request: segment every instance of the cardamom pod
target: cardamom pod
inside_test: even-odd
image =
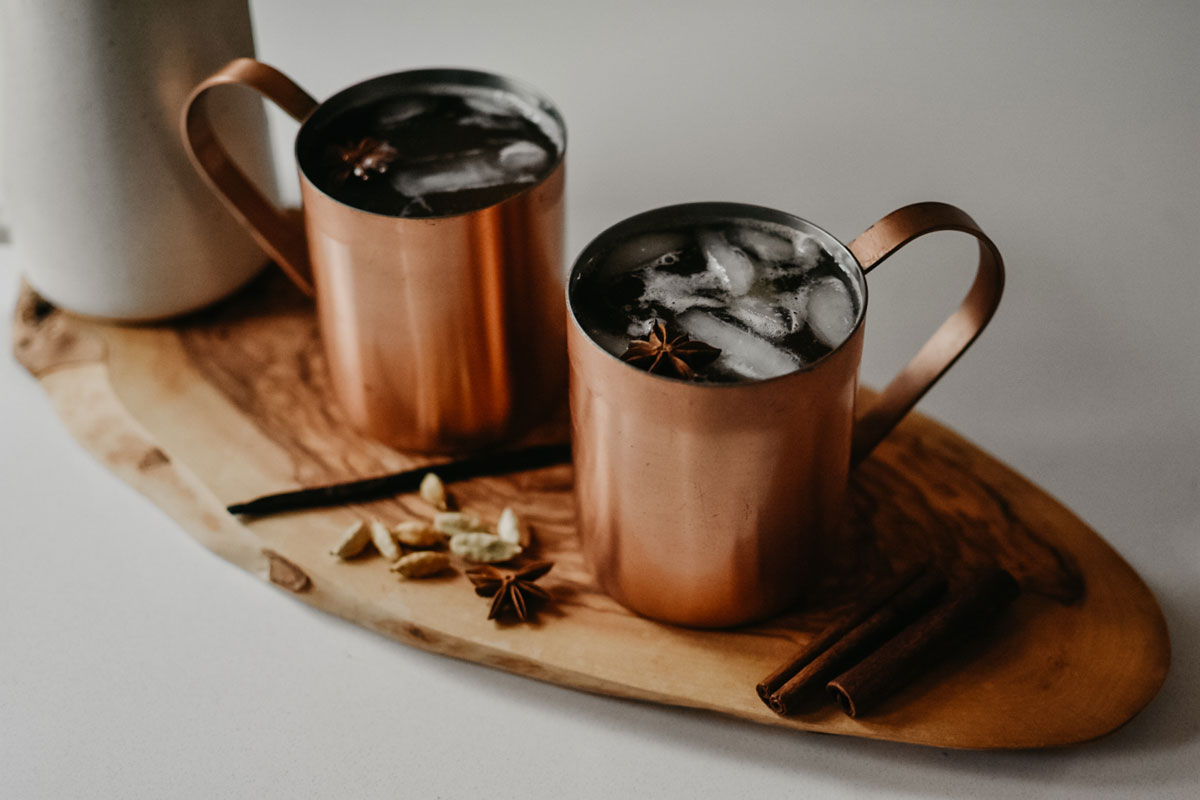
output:
[[[345,530],[339,543],[330,553],[343,560],[352,558],[360,554],[371,540],[371,535],[365,522],[359,519]]]
[[[497,534],[501,540],[518,544],[523,548],[527,548],[531,542],[531,536],[528,528],[511,507],[507,507],[502,511],[497,524]]]
[[[425,551],[408,554],[400,559],[388,569],[399,574],[404,577],[411,579],[423,578],[437,573],[447,569],[450,565],[449,557],[445,553]]]
[[[510,560],[522,552],[521,545],[503,540],[494,534],[483,532],[460,532],[450,538],[449,547],[452,552],[468,561],[479,563],[497,563]]]
[[[396,541],[407,547],[420,548],[436,547],[445,541],[446,535],[432,527],[429,523],[422,521],[407,521],[398,524],[392,528],[392,533]]]
[[[445,511],[449,508],[447,492],[441,479],[434,473],[430,472],[424,476],[419,486],[419,496],[440,511]]]
[[[380,554],[389,560],[394,561],[400,557],[401,552],[390,530],[380,520],[372,520],[369,526],[371,540]]]
[[[464,512],[442,512],[435,514],[433,526],[437,531],[449,535],[467,532],[487,532],[488,528],[480,522],[479,518],[472,514]]]

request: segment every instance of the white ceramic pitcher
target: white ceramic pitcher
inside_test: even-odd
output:
[[[51,302],[78,314],[123,320],[154,320],[197,309],[225,296],[249,280],[266,263],[260,249],[220,205],[191,167],[176,133],[180,111],[193,85],[234,57],[255,55],[247,0],[0,0],[4,70],[3,113],[4,206],[17,264],[33,287]],[[237,139],[226,143],[239,162],[273,187],[264,111],[258,98],[229,91],[216,100],[211,112],[229,121],[220,129],[238,132]]]

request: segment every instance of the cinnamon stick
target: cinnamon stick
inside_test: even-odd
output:
[[[848,715],[854,717],[864,714],[915,677],[951,644],[987,626],[1014,600],[1019,591],[1018,584],[1007,571],[995,566],[977,574],[957,587],[929,612],[899,633],[867,658],[829,682],[827,688]]]
[[[365,479],[268,495],[226,507],[229,513],[244,516],[263,516],[290,511],[354,502],[366,501],[417,490],[423,477],[430,472],[435,472],[446,483],[536,469],[571,461],[571,449],[568,443],[531,446],[520,449],[486,453],[462,459]]]
[[[867,656],[931,607],[944,593],[947,585],[945,577],[935,570],[925,570],[860,623],[840,637],[788,680],[768,698],[768,705],[778,714],[787,715],[795,712],[815,695],[828,681]]]
[[[761,681],[755,689],[764,703],[770,704],[770,697],[798,672],[837,641],[874,613],[887,601],[914,581],[927,569],[927,565],[917,565],[894,576],[880,584],[845,616],[823,630],[818,637],[808,643],[791,659]]]

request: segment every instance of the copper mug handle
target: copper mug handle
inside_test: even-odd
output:
[[[997,247],[968,214],[953,206],[936,202],[923,202],[903,207],[882,218],[848,245],[865,275],[910,241],[929,233],[946,230],[959,231],[973,235],[979,242],[979,260],[975,280],[959,308],[940,326],[914,357],[867,408],[859,411],[853,431],[852,465],[864,459],[976,339],[992,317],[999,303],[1004,285],[1003,261]]]
[[[206,104],[200,99],[215,87],[229,85],[242,85],[253,89],[276,104],[297,121],[303,122],[319,104],[288,77],[274,68],[250,58],[237,58],[198,85],[189,96],[184,106],[181,125],[185,147],[193,164],[230,211],[249,231],[258,243],[305,294],[312,297],[315,293],[303,227],[279,209],[259,190],[233,161],[216,136]]]

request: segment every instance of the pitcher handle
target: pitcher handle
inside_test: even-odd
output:
[[[974,236],[979,242],[979,260],[975,280],[959,308],[947,319],[870,405],[858,413],[853,432],[852,463],[856,464],[868,455],[975,340],[993,316],[1000,300],[1004,284],[1003,260],[996,246],[968,214],[953,206],[936,202],[923,202],[903,207],[882,218],[848,245],[864,273],[868,273],[907,243],[925,234],[945,230],[960,231]]]
[[[315,293],[303,227],[274,206],[232,160],[214,132],[206,102],[200,99],[217,86],[240,84],[256,90],[301,123],[319,104],[287,76],[274,68],[250,58],[237,58],[197,85],[184,105],[181,127],[184,146],[193,165],[230,211],[249,231],[257,242],[299,288],[310,297]]]

